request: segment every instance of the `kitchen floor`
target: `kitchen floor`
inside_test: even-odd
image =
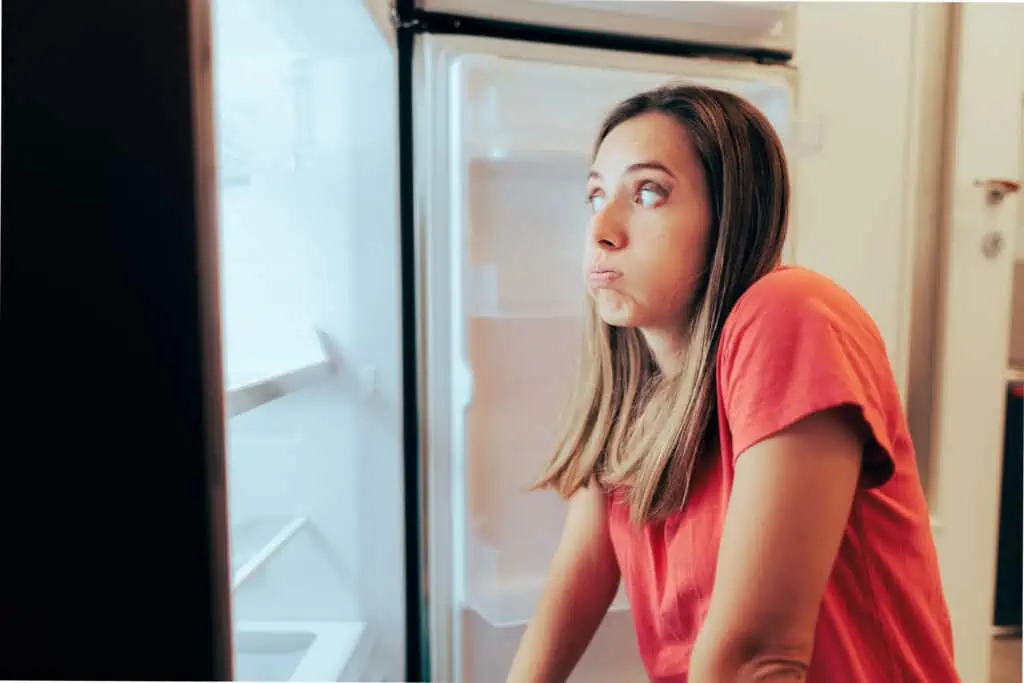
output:
[[[990,683],[1022,683],[1022,642],[1020,636],[1014,637],[997,637],[993,639],[991,655],[991,668]]]

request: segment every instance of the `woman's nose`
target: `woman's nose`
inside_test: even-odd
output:
[[[610,251],[622,249],[627,243],[625,226],[620,212],[617,207],[615,202],[607,202],[601,210],[592,216],[590,232],[593,243],[601,249]]]

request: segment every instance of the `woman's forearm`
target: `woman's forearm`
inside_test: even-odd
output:
[[[618,589],[620,573],[608,532],[606,500],[603,493],[596,487],[579,491],[571,501],[562,536],[551,564],[548,581],[535,613],[525,632],[509,672],[508,683],[561,683],[566,680],[587,647],[606,613]]]
[[[525,632],[508,677],[509,683],[561,683],[566,680],[586,649],[607,612],[617,590],[619,577],[606,575],[552,577],[533,617]]]

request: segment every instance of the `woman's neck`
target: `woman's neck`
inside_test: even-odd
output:
[[[667,377],[673,376],[682,370],[687,343],[686,335],[676,331],[671,332],[663,330],[643,329],[641,331],[649,349],[661,373]]]

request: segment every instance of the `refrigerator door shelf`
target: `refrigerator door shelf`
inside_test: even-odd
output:
[[[526,577],[512,580],[508,579],[477,584],[468,586],[462,607],[478,614],[486,623],[495,628],[511,628],[527,624],[532,617],[541,598],[545,584],[545,577],[542,575],[534,577]],[[619,589],[609,609],[610,613],[629,611],[629,603],[621,583]]]
[[[539,263],[543,259],[538,253],[534,266],[505,267],[511,272],[504,279],[499,264],[486,264],[469,268],[464,298],[467,318],[552,318],[575,319],[582,316],[585,293],[582,284],[582,276],[575,278],[578,282],[569,282],[562,288],[546,286],[551,284],[550,272],[567,271],[574,274],[582,269],[573,263],[548,267]],[[533,280],[520,276],[534,274]]]
[[[555,162],[566,160],[584,167],[589,164],[592,151],[591,135],[562,136],[548,132],[527,134],[518,134],[513,131],[486,137],[482,136],[467,140],[465,148],[468,160],[479,160],[487,162],[506,162],[524,159],[543,161],[550,160]]]
[[[512,158],[519,154],[564,154],[589,158],[595,135],[605,114],[618,102],[641,91],[676,82],[691,82],[734,92],[752,103],[767,114],[783,138],[792,138],[792,87],[787,72],[760,74],[755,78],[712,74],[722,66],[706,60],[692,60],[696,71],[681,78],[680,74],[602,69],[492,56],[466,55],[453,61],[453,81],[462,85],[451,94],[462,130],[454,132],[465,140],[469,158],[501,159]]]
[[[457,206],[461,207],[454,218],[452,263],[456,264],[456,280],[461,290],[456,298],[461,304],[454,324],[463,325],[473,318],[577,318],[582,315],[585,292],[582,271],[584,242],[588,223],[588,212],[585,205],[587,164],[582,156],[577,163],[564,164],[537,158],[500,164],[453,162],[452,178],[460,193]]]
[[[578,166],[589,166],[594,150],[594,137],[588,129],[578,129],[574,132],[562,131],[534,131],[530,132],[508,131],[491,135],[478,135],[467,140],[464,148],[467,162],[481,161],[487,163],[510,163],[518,161],[537,161],[553,163],[565,162]],[[824,146],[824,119],[791,121],[775,118],[773,123],[790,160],[801,159],[820,153]]]
[[[467,138],[464,146],[465,154],[464,164],[479,161],[486,163],[507,164],[522,161],[535,161],[553,163],[567,163],[579,167],[589,166],[594,150],[594,134],[589,128],[578,128],[573,131],[540,130],[524,131],[508,130],[490,135],[478,134]],[[781,115],[771,120],[790,160],[802,159],[819,153],[824,148],[824,119],[811,119],[788,121]]]
[[[466,582],[464,591],[459,597],[460,606],[477,614],[488,624],[495,628],[510,628],[527,624],[535,611],[545,588],[547,562],[531,563],[533,567],[527,567],[520,561],[515,568],[502,561],[521,558],[514,552],[515,558],[503,557],[503,548],[471,537],[470,574]],[[608,612],[624,612],[630,610],[623,584],[618,590]],[[552,526],[559,531],[560,523]],[[552,544],[543,542],[539,545],[548,546]]]

